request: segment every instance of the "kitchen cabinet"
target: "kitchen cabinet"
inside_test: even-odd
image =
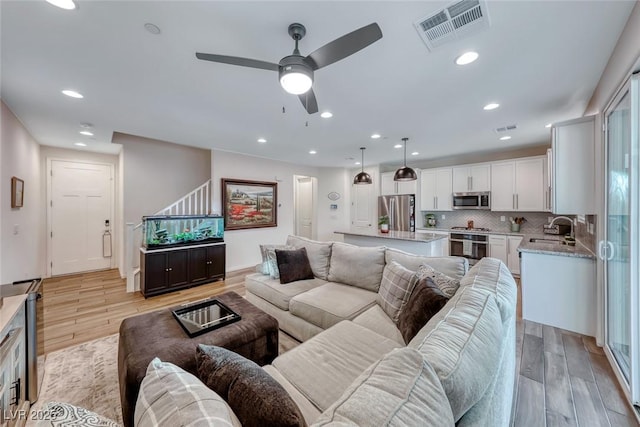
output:
[[[425,211],[448,211],[452,210],[452,168],[443,168],[437,169],[424,170],[421,172],[420,185],[420,210]]]
[[[479,164],[475,165],[469,165],[453,167],[452,170],[452,192],[479,192],[490,191],[491,181],[490,183],[491,165],[489,164]]]
[[[387,172],[381,174],[380,182],[381,184],[380,191],[380,195],[388,195],[411,194],[418,195],[418,183],[420,179],[412,181],[394,181],[393,178],[396,172]],[[420,175],[420,170],[414,169],[419,177]]]
[[[190,247],[182,247],[159,250],[141,250],[140,290],[144,297],[156,295],[204,283],[218,279],[225,279],[225,243],[216,243],[208,245],[201,245]]]
[[[560,328],[590,336],[596,336],[596,269],[595,260],[591,258],[564,256],[529,252],[522,252],[522,267],[521,278],[522,300],[522,314],[524,319]]]
[[[555,124],[552,128],[552,155],[551,184],[552,212],[556,214],[595,214],[594,198],[595,178],[595,116],[590,116]]]
[[[520,265],[519,254],[517,249],[521,242],[523,237],[519,236],[491,235],[489,237],[489,254],[488,256],[499,259],[508,267],[512,274],[516,275],[520,274]]]
[[[491,211],[517,211],[536,212],[544,210],[544,156],[530,157],[510,161],[496,162],[491,165]]]

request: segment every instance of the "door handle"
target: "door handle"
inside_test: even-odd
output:
[[[604,248],[604,241],[600,240],[598,246],[598,254],[600,259],[603,260],[605,259],[605,256],[603,252]]]
[[[615,254],[615,247],[612,242],[608,241],[607,242],[607,248],[609,248],[611,249],[611,253],[607,256],[607,261],[611,261],[614,258]]]

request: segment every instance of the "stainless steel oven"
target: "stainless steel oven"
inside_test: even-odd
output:
[[[490,192],[459,192],[452,194],[452,208],[458,210],[468,209],[475,210],[491,210],[490,199]]]
[[[483,234],[461,233],[450,233],[450,255],[464,257],[468,259],[470,265],[473,265],[479,261],[483,257],[487,256],[488,244],[488,235]]]

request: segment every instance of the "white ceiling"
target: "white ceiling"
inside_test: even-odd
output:
[[[491,26],[488,30],[428,52],[412,23],[451,2],[313,1],[185,1],[75,1],[80,6],[71,12],[56,8],[43,1],[1,1],[1,97],[41,144],[73,148],[72,142],[85,141],[91,151],[117,152],[120,147],[110,143],[114,131],[195,146],[231,151],[315,166],[354,166],[349,157],[360,159],[359,147],[367,146],[365,164],[401,161],[402,151],[391,148],[403,137],[409,137],[408,152],[419,151],[408,162],[460,154],[548,143],[549,133],[544,124],[581,116],[633,7],[634,1],[488,1]],[[382,29],[383,39],[350,57],[316,72],[314,86],[321,112],[329,109],[335,117],[323,120],[319,114],[307,115],[297,98],[281,89],[276,73],[196,60],[195,51],[240,56],[277,62],[294,48],[286,29],[291,22],[302,22],[308,31],[300,46],[303,56],[341,35],[375,21]],[[470,49],[480,53],[479,61],[465,67],[454,65],[455,56]],[[518,123],[510,141],[500,141],[493,128]],[[82,121],[94,124],[95,140],[78,134]],[[70,87],[84,94],[82,101],[66,97],[59,92]],[[155,23],[163,33],[154,36],[144,29],[144,23]],[[502,105],[495,111],[483,111],[482,106],[494,100]],[[374,131],[384,135],[380,140],[369,139]],[[269,140],[265,145],[255,142],[260,136]]]

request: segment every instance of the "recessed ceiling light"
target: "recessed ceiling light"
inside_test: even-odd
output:
[[[362,163],[358,161],[354,163],[356,164],[354,165],[359,165]]]
[[[321,117],[324,118],[329,118],[333,117],[333,114],[331,112],[327,111],[326,111],[322,113],[321,112]]]
[[[419,155],[419,152],[413,152],[410,154],[414,156]]]
[[[72,10],[76,8],[76,6],[73,0],[45,0],[49,3],[57,7],[68,10]]]
[[[552,123],[549,123],[545,125],[545,128],[550,128],[552,125]]]
[[[397,144],[393,146],[395,147],[393,148],[399,149],[397,148],[401,148],[404,146],[401,144]]]
[[[265,143],[268,141],[264,138],[260,138],[256,141],[258,142],[261,143]]]
[[[309,154],[313,154],[311,155],[318,153],[314,150],[310,150],[309,153]]]
[[[66,89],[68,90],[62,90],[62,93],[67,96],[74,98],[78,98],[79,99],[83,98],[83,95],[74,90],[70,90]]]
[[[149,33],[156,35],[160,34],[161,32],[160,28],[156,25],[152,23],[146,23],[145,22],[144,27]]]
[[[378,139],[382,136],[379,134],[375,133],[371,135],[371,138],[374,139]]]
[[[478,59],[479,55],[478,53],[473,51],[469,51],[464,53],[456,58],[455,63],[458,65],[466,65],[471,63]]]
[[[88,146],[84,143],[80,142],[77,142],[73,144],[76,146],[83,147],[84,147]]]
[[[94,134],[92,132],[88,131],[80,131],[79,133],[86,136],[93,136]]]
[[[482,108],[485,110],[492,110],[497,108],[501,105],[497,103],[489,103]]]
[[[512,139],[511,138],[511,136],[505,136],[498,138],[503,141],[508,140]]]

